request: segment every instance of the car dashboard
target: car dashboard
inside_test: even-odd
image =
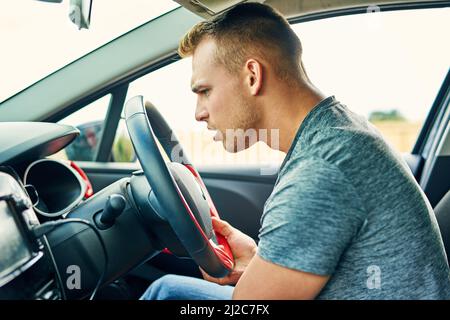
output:
[[[0,231],[2,235],[0,239],[0,299],[39,299],[52,300],[61,299],[54,259],[51,253],[46,237],[38,238],[34,237],[32,229],[40,224],[53,218],[67,213],[82,200],[86,187],[79,175],[65,162],[44,158],[59,151],[76,138],[78,131],[72,127],[49,123],[13,122],[15,123],[1,123],[0,128],[0,202]]]
[[[33,237],[32,228],[40,224],[38,219],[32,207],[31,201],[22,185],[10,167],[0,167],[0,229],[2,236],[0,240],[0,299],[57,299],[61,297],[55,276],[55,270],[51,254],[48,250],[48,244],[46,238],[38,239]]]
[[[171,233],[170,225],[161,219],[148,204],[147,197],[151,192],[151,188],[142,172],[134,172],[131,176],[120,179],[93,194],[87,177],[73,162],[48,158],[69,145],[80,133],[75,127],[50,123],[28,122],[0,122],[0,195],[0,229],[3,233],[0,242],[0,299],[93,299],[96,293],[102,286],[110,283],[159,253],[165,246],[155,235],[152,228],[163,229],[165,234]],[[141,199],[141,205],[137,204],[134,195]],[[130,187],[133,180],[135,188]]]

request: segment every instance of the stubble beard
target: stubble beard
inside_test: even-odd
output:
[[[229,152],[234,153],[247,149],[252,145],[257,142],[258,138],[257,133],[257,124],[261,116],[257,112],[258,108],[245,99],[241,94],[236,105],[232,108],[233,112],[230,114],[227,128],[221,129],[220,131],[224,148]]]

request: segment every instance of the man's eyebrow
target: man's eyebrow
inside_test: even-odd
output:
[[[192,85],[191,90],[195,93],[197,93],[202,89],[203,85],[199,84],[194,84],[196,85]]]

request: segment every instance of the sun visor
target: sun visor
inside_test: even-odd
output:
[[[247,1],[245,0],[173,0],[178,3],[185,8],[197,15],[207,19],[219,14],[240,3]],[[265,2],[263,1],[253,1],[256,2]]]

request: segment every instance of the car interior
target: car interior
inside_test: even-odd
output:
[[[257,241],[261,218],[265,202],[271,193],[277,178],[277,168],[266,174],[261,174],[261,165],[206,165],[192,161],[188,149],[162,111],[165,107],[152,102],[145,92],[130,96],[132,82],[180,61],[177,50],[179,40],[195,23],[215,16],[243,1],[176,0],[179,6],[116,38],[49,75],[0,103],[0,231],[0,299],[53,300],[77,299],[116,300],[137,300],[152,282],[167,274],[178,274],[201,278],[200,267],[214,277],[223,277],[233,268],[233,256],[225,239],[213,230],[210,216],[219,216]],[[448,258],[450,251],[450,68],[445,73],[431,105],[424,106],[428,111],[411,150],[401,154],[434,210]],[[276,8],[293,24],[363,14],[375,3],[378,10],[389,12],[405,10],[450,9],[450,1],[308,1],[268,0],[264,2]],[[105,96],[109,97],[104,121],[93,120],[79,126],[63,124],[62,120]],[[130,161],[118,162],[118,154],[113,152],[117,132],[122,124],[129,137]],[[53,156],[65,151],[68,159],[62,160]],[[96,149],[88,149],[94,139]],[[82,26],[89,26],[87,19]]]

